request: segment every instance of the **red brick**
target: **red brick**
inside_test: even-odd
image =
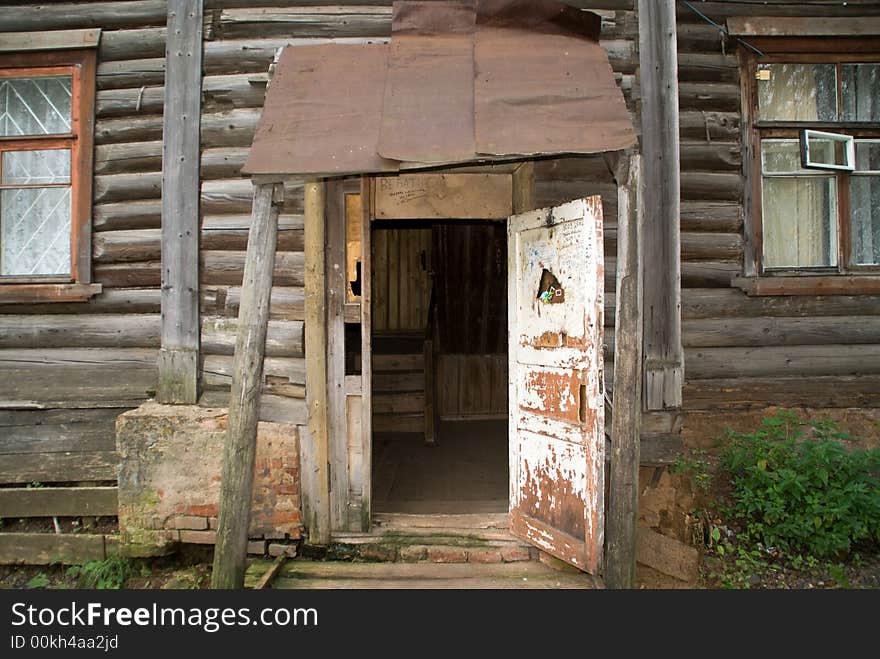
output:
[[[361,557],[368,560],[383,562],[394,562],[397,558],[397,551],[395,547],[386,545],[363,545],[359,551]]]
[[[473,563],[499,563],[503,562],[502,554],[499,550],[491,549],[470,549],[467,554],[467,561]]]
[[[180,542],[184,543],[201,544],[216,544],[216,531],[204,531],[182,530],[180,532]]]
[[[501,549],[501,557],[504,562],[510,562],[527,561],[531,559],[530,549],[523,547],[515,547],[505,547]]]
[[[297,523],[301,523],[302,519],[302,515],[299,510],[287,511],[282,511],[276,510],[266,517],[272,524]]]
[[[209,504],[207,505],[197,505],[187,506],[184,511],[186,515],[209,517],[218,517],[218,505],[214,504]]]
[[[432,546],[427,548],[427,560],[431,562],[440,563],[462,563],[467,562],[467,558],[468,552],[464,549],[454,547]]]
[[[273,488],[277,494],[282,495],[295,495],[299,494],[299,490],[298,485],[292,484],[290,485],[280,485]]]
[[[209,527],[207,517],[188,515],[190,516],[179,516],[174,518],[173,521],[172,528],[177,529],[200,530],[207,530]]]

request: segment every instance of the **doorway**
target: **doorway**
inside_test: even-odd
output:
[[[502,221],[425,219],[373,221],[371,230],[372,396],[372,504],[374,512],[425,514],[501,513],[508,512],[508,470],[507,283],[506,224]]]

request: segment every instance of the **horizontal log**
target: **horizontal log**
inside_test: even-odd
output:
[[[264,388],[260,398],[259,421],[302,425],[306,424],[307,409],[304,397],[304,388],[302,388],[303,394],[298,397],[271,394],[272,388]],[[231,392],[227,390],[210,390],[204,392],[199,401],[200,407],[221,408],[229,408]]]
[[[202,179],[228,179],[240,177],[242,168],[246,162],[250,149],[249,147],[221,148],[204,149],[201,154],[201,166],[200,171]]]
[[[678,73],[680,82],[722,82],[737,83],[739,79],[739,70],[736,56],[732,54],[710,53],[678,53]]]
[[[205,42],[203,54],[203,69],[206,76],[215,75],[245,73],[266,73],[277,49],[285,46],[314,45],[326,43],[357,44],[388,41],[387,38],[378,39],[362,38],[296,38],[292,37],[264,38],[260,37],[236,40],[226,38],[219,40]]]
[[[95,111],[97,117],[114,117],[147,114],[162,114],[164,107],[164,86],[142,86],[137,88],[107,89],[98,91],[96,95],[96,107]]]
[[[117,203],[94,205],[93,210],[93,227],[98,230],[106,230],[152,228],[157,228],[161,226],[161,199],[152,199],[150,200],[140,200]]]
[[[249,108],[240,108],[227,111],[214,113],[204,113],[201,118],[201,125],[200,130],[202,148],[235,147],[249,148],[252,142],[261,113],[261,109]]]
[[[0,31],[13,31],[52,30],[94,27],[108,30],[155,25],[164,25],[167,18],[165,0],[144,0],[139,2],[90,2],[86,11],[80,2],[43,3],[29,7],[24,7],[14,11],[5,11],[0,19]]]
[[[43,424],[31,426],[19,426],[4,429],[4,435],[0,455],[41,453],[115,451],[115,417],[91,422],[77,422],[58,424]]]
[[[0,409],[0,428],[15,428],[23,426],[28,427],[43,425],[60,425],[86,423],[90,424],[113,421],[129,408],[100,408],[96,409]]]
[[[40,483],[63,483],[79,481],[116,481],[119,458],[115,451],[102,451],[98,452],[67,452],[0,455],[0,484]],[[0,537],[7,535],[0,532]]]
[[[726,39],[718,29],[706,23],[679,23],[677,27],[677,42],[679,52],[703,52],[718,53],[722,52],[722,44]],[[733,48],[726,48],[732,52]]]
[[[200,242],[200,248],[206,250],[246,250],[251,216],[247,215],[218,215],[203,218]],[[304,247],[302,216],[296,215],[283,215],[279,217],[276,251],[302,251]]]
[[[94,199],[96,204],[143,199],[157,199],[161,197],[162,187],[162,171],[156,171],[95,176],[93,180],[94,190]]]
[[[305,362],[304,358],[278,357],[266,357],[263,362],[263,378],[264,384],[280,385],[284,384],[305,385]],[[224,355],[205,355],[202,360],[203,364],[202,369],[205,385],[229,387],[232,381],[233,357]]]
[[[15,305],[9,308],[0,306],[0,316],[7,314],[123,314],[129,313],[136,314],[159,313],[161,292],[157,289],[105,289],[99,294],[91,298],[86,302]]]
[[[100,61],[156,58],[165,56],[167,30],[164,26],[151,28],[116,30],[110,30],[106,29],[102,32],[98,55]]]
[[[744,179],[740,173],[701,172],[681,171],[681,195],[683,199],[691,200],[726,201],[739,201],[742,197],[744,186]]]
[[[739,172],[742,164],[741,153],[741,145],[737,142],[721,142],[707,143],[703,141],[697,142],[681,142],[680,149],[681,167],[682,171],[694,170],[711,171],[734,171]]]
[[[110,174],[118,174],[138,172],[161,172],[162,166],[162,141],[150,141],[148,142],[120,143],[98,145],[95,149],[94,164],[94,173],[99,175]]]
[[[681,269],[681,286],[692,288],[714,288],[721,287],[726,288],[730,286],[730,282],[733,277],[739,276],[742,270],[742,266],[740,262],[726,261],[700,262],[696,261],[682,262]]]
[[[268,324],[265,353],[267,357],[300,357],[304,356],[303,339],[303,323],[299,321],[270,320]],[[201,351],[207,355],[233,355],[234,351],[238,328],[238,318],[209,316],[202,318],[201,327]]]
[[[682,317],[687,320],[723,318],[853,316],[880,316],[880,296],[852,296],[842,295],[820,296],[790,296],[750,297],[739,290],[730,288],[709,290],[692,288],[685,288],[682,292]]]
[[[285,8],[235,9],[222,10],[214,26],[215,34],[220,38],[235,39],[254,37],[290,36],[303,37],[388,37],[391,32],[391,7],[366,7],[350,8],[343,6],[322,7],[289,9]]]
[[[740,85],[733,83],[680,82],[679,87],[679,106],[681,110],[704,110],[737,112],[741,111]]]
[[[703,0],[698,5],[698,9],[705,14],[723,22],[724,18],[731,16],[761,16],[844,17],[875,16],[880,15],[880,9],[874,0],[850,0],[846,2],[835,3],[812,2],[801,0],[776,0],[772,2],[761,2],[757,4],[751,0],[740,1],[732,0]],[[684,6],[678,6],[677,13],[679,20],[685,21],[700,22],[700,18]]]
[[[163,118],[161,114],[135,117],[97,119],[95,127],[95,145],[123,142],[127,143],[153,141],[161,141],[163,129]]]
[[[743,221],[743,213],[741,204],[732,202],[682,201],[681,206],[680,219],[682,231],[702,231],[741,232]]]
[[[153,287],[158,288],[161,284],[161,264],[158,260],[133,263],[96,263],[92,266],[95,281],[103,285],[105,289],[112,288]]]
[[[680,139],[685,140],[718,141],[735,142],[740,139],[740,116],[738,112],[724,112],[691,110],[680,112]]]
[[[14,518],[27,517],[43,517],[116,516],[118,512],[118,487],[49,487],[47,488],[0,488],[0,517]]]
[[[740,318],[687,320],[683,322],[683,342],[686,347],[725,347],[780,346],[840,344],[880,344],[880,316],[829,316],[818,318],[753,317]]]
[[[270,304],[270,318],[282,320],[304,320],[304,290],[300,287],[286,287],[274,286],[271,293]],[[202,287],[201,308],[203,312],[232,317],[237,317],[241,296],[241,288],[234,286],[228,287]]]
[[[681,259],[688,261],[714,261],[737,260],[741,259],[743,254],[743,242],[740,234],[732,233],[712,233],[682,232],[680,236],[681,250]]]
[[[880,407],[880,375],[840,377],[836,376],[734,378],[693,380],[686,380],[683,389],[683,404],[685,409],[708,409],[719,408],[758,409],[770,406],[831,408],[838,407]]]
[[[0,349],[0,407],[34,408],[136,407],[155,390],[157,374],[156,368],[157,350],[141,348],[118,349],[102,348],[43,348],[39,349]]]
[[[0,348],[125,347],[160,347],[160,317],[154,314],[121,315],[94,314],[86,315],[55,314],[51,315],[0,315]]]
[[[248,214],[252,211],[253,185],[249,179],[222,179],[218,180],[201,181],[201,211],[203,215],[226,214]],[[284,184],[284,202],[280,212],[287,214],[302,214],[303,206],[302,181],[295,181]]]
[[[164,84],[165,74],[165,57],[148,59],[115,61],[99,63],[97,68],[96,85],[98,90],[125,88],[137,88],[151,86],[160,86]]]
[[[95,263],[111,263],[159,260],[161,256],[161,229],[138,229],[136,230],[104,231],[93,234],[93,259]]]
[[[245,73],[241,74],[207,76],[203,78],[202,87],[203,101],[202,112],[217,112],[237,108],[262,108],[265,100],[266,87],[268,80],[268,74]]]
[[[210,285],[225,284],[238,286],[242,283],[245,259],[245,251],[221,251],[209,250],[200,252],[201,282]],[[304,286],[304,254],[300,252],[276,252],[273,283],[282,286]]]
[[[685,375],[688,380],[747,377],[806,377],[833,375],[863,375],[880,373],[880,345],[853,345],[828,344],[824,345],[802,345],[763,347],[694,348],[685,350]]]
[[[101,561],[118,552],[118,538],[114,536],[94,534],[69,534],[8,532],[0,534],[0,564],[11,565],[21,564],[32,565],[80,565],[93,561]]]

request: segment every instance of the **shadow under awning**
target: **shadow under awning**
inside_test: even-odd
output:
[[[624,149],[635,144],[636,135],[621,92],[616,83],[606,53],[598,41],[600,17],[553,0],[464,0],[394,2],[391,44],[333,44],[285,47],[268,88],[266,101],[244,172],[253,175],[303,175],[326,176],[387,172],[435,165],[565,154],[586,154]]]

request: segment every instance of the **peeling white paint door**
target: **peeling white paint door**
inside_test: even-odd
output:
[[[510,217],[508,224],[508,261],[510,385],[509,408],[510,512],[512,533],[547,552],[592,574],[601,568],[604,519],[604,415],[602,369],[604,272],[601,199],[597,196]]]

